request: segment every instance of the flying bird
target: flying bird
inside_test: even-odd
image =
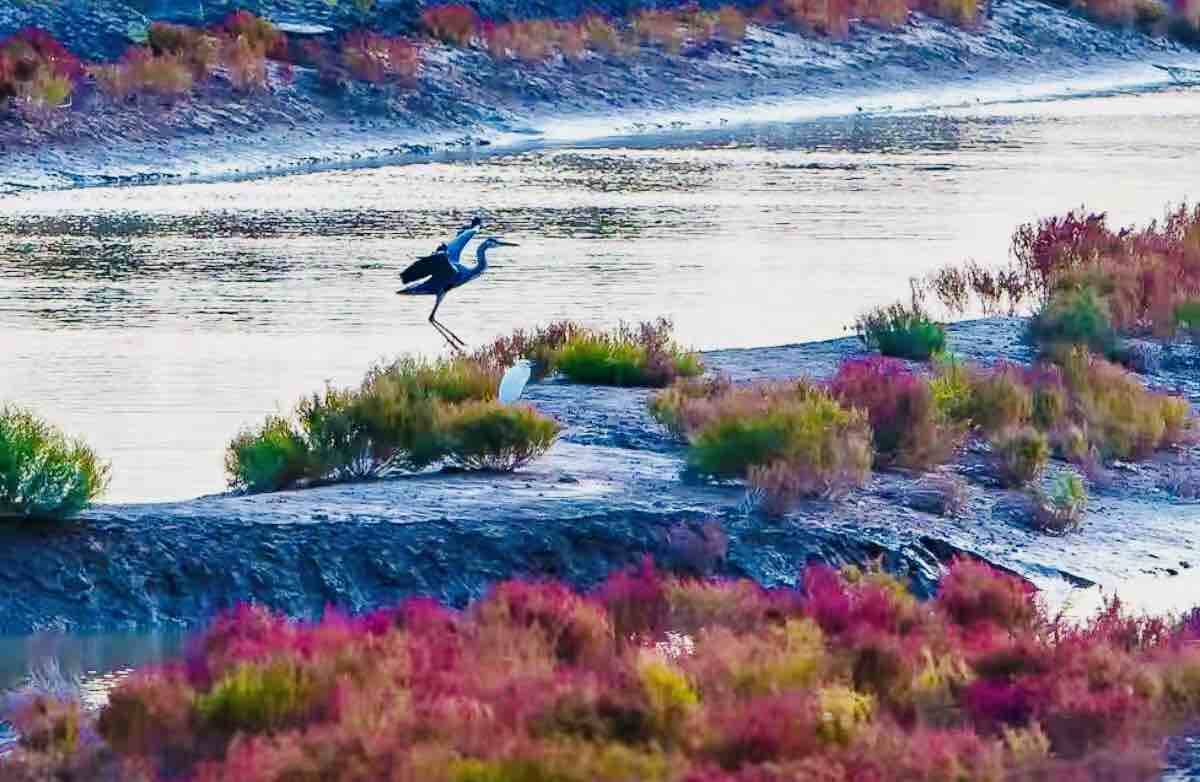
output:
[[[482,221],[477,217],[450,242],[430,255],[421,257],[401,273],[401,279],[407,285],[396,293],[400,295],[431,295],[437,298],[428,320],[455,350],[460,350],[467,345],[447,327],[436,319],[437,312],[444,298],[450,291],[472,281],[488,269],[487,251],[494,247],[512,247],[517,245],[497,237],[490,237],[478,246],[474,265],[465,265],[459,260],[464,249],[477,233]]]

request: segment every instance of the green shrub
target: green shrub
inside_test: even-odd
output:
[[[1049,493],[1035,491],[1033,520],[1036,527],[1044,531],[1061,533],[1076,528],[1079,524],[1088,499],[1087,489],[1079,475],[1072,472],[1060,476],[1056,479]]]
[[[368,478],[375,473],[377,465],[371,450],[372,439],[358,403],[360,398],[355,392],[327,387],[323,395],[315,394],[302,400],[297,406],[296,413],[308,452],[307,464],[312,473],[331,480]]]
[[[1032,392],[1018,367],[1007,365],[1001,365],[989,372],[974,373],[971,380],[969,419],[987,434],[1022,426],[1030,420],[1033,412],[1033,399]]]
[[[679,346],[672,337],[672,322],[661,317],[656,321],[641,323],[636,328],[624,323],[611,332],[578,330],[566,339],[555,358],[555,367],[572,382],[602,385],[664,387],[679,378],[698,376],[704,370],[698,355]]]
[[[636,386],[645,385],[646,352],[639,346],[629,342],[616,341],[603,334],[584,334],[573,338],[565,344],[558,355],[556,366],[569,380],[578,383],[623,386]]]
[[[910,308],[900,303],[874,309],[859,317],[855,323],[855,329],[859,338],[868,349],[876,349],[886,356],[922,361],[944,350],[946,338],[943,326],[931,320],[915,302]]]
[[[971,374],[967,367],[958,359],[948,354],[935,355],[935,373],[928,383],[938,415],[943,422],[952,423],[962,423],[971,421],[973,387]]]
[[[489,345],[477,351],[472,357],[482,365],[502,370],[514,365],[520,359],[530,360],[533,379],[540,380],[554,371],[559,351],[572,338],[587,331],[580,324],[565,320],[551,323],[547,326],[535,328],[531,333],[520,329],[507,336],[497,338]]]
[[[260,428],[244,430],[236,436],[226,450],[225,467],[230,487],[255,493],[281,490],[301,479],[308,473],[311,461],[308,446],[286,418],[271,415]]]
[[[607,332],[590,329],[572,321],[561,321],[526,332],[520,329],[508,336],[498,338],[474,354],[473,359],[478,364],[499,373],[521,359],[529,359],[534,379],[540,379],[557,370],[573,382],[602,385],[664,387],[682,377],[693,377],[702,373],[703,367],[697,354],[680,347],[672,337],[673,325],[669,319],[660,318],[633,326],[624,323]]]
[[[769,509],[781,510],[797,498],[830,495],[864,484],[869,475],[873,458],[871,430],[864,412],[843,407],[824,390],[800,383],[791,394],[769,399],[764,408],[748,407],[739,415],[734,404],[722,410],[693,437],[688,457],[691,467],[701,473],[727,477],[748,477],[753,485],[767,493]]]
[[[106,489],[109,477],[109,468],[82,440],[70,440],[62,432],[36,417],[32,412],[17,407],[2,407],[0,411],[0,518],[5,516],[43,519],[59,519],[71,516],[83,510]]]
[[[1111,321],[1107,302],[1091,287],[1057,291],[1030,323],[1030,334],[1035,343],[1046,349],[1066,345],[1081,345],[1097,353],[1108,356],[1114,355],[1117,347],[1116,333]]]
[[[272,415],[260,429],[243,432],[229,446],[225,463],[231,486],[253,492],[278,490],[305,481],[314,483],[363,479],[382,475],[395,468],[421,469],[443,460],[471,469],[512,470],[543,454],[557,437],[558,425],[528,408],[507,408],[494,403],[500,376],[495,369],[465,358],[433,362],[404,357],[392,363],[371,368],[359,389],[329,389],[301,400],[295,411],[295,421]]]
[[[1117,365],[1089,354],[1086,350],[1077,349],[1063,356],[1063,374],[1074,401],[1074,405],[1092,443],[1104,459],[1130,459],[1143,458],[1156,450],[1179,444],[1187,438],[1195,425],[1190,405],[1183,398],[1149,391],[1137,377]]]
[[[241,663],[218,681],[209,692],[198,696],[195,701],[195,709],[206,724],[219,732],[231,734],[241,731],[260,732],[280,727],[290,720],[303,716],[313,702],[313,683],[296,665],[285,662],[265,664]]]
[[[682,378],[650,398],[648,408],[651,415],[673,435],[686,441],[696,428],[699,421],[706,417],[710,401],[728,395],[733,386],[726,376],[717,375],[710,378]]]
[[[499,471],[512,471],[543,455],[553,444],[560,430],[556,422],[527,406],[508,406],[495,402],[473,402],[452,408],[439,428],[444,441],[444,447],[452,463],[470,469],[483,469]]]
[[[993,437],[992,445],[1001,482],[1006,486],[1014,487],[1026,485],[1040,476],[1045,469],[1050,456],[1050,447],[1047,435],[1033,428],[1027,426],[1000,432]]]

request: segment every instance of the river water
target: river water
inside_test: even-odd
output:
[[[109,501],[176,499],[223,490],[223,447],[236,431],[329,381],[354,384],[374,359],[407,351],[430,353],[444,348],[426,320],[431,301],[395,297],[399,270],[476,212],[520,248],[495,250],[488,275],[448,297],[439,317],[470,343],[551,319],[572,318],[599,325],[670,315],[684,341],[701,348],[766,345],[838,336],[862,309],[903,296],[909,276],[967,258],[1001,262],[1017,223],[1087,203],[1123,222],[1147,220],[1195,192],[1200,176],[1200,91],[1160,88],[891,114],[870,114],[599,142],[515,155],[242,181],[35,193],[0,199],[0,399],[27,405],[91,443],[114,463]]]

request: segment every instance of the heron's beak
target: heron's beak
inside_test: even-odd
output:
[[[521,246],[517,243],[515,243],[501,240],[497,240],[496,243],[499,246],[516,247]]]

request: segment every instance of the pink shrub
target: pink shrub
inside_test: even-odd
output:
[[[355,79],[375,84],[394,82],[410,84],[415,81],[419,67],[419,48],[407,38],[389,37],[363,31],[346,35],[341,44],[342,62],[349,74]]]
[[[967,628],[982,624],[990,624],[1007,631],[1029,628],[1036,615],[1033,600],[1034,589],[1030,583],[1015,576],[1002,573],[980,562],[968,559],[958,559],[940,583],[935,603],[954,624]]]
[[[466,46],[475,35],[479,24],[478,16],[472,8],[457,3],[427,7],[422,13],[421,19],[424,27],[432,36],[445,42],[460,46]]]
[[[872,428],[874,445],[881,460],[911,467],[925,469],[943,462],[951,457],[962,434],[960,430],[940,420],[928,381],[915,373],[901,360],[880,356],[844,361],[830,383],[831,391],[843,404],[865,410]]]
[[[2,761],[5,779],[110,779],[281,782],[285,780],[594,780],[663,779],[753,782],[800,779],[818,782],[948,780],[1150,778],[1165,735],[1200,715],[1200,658],[1193,649],[1194,627],[1132,618],[1115,605],[1081,629],[1060,623],[1042,612],[1025,585],[976,562],[954,562],[935,600],[921,604],[893,578],[874,569],[807,567],[802,588],[765,592],[753,583],[684,580],[656,571],[651,564],[616,574],[587,597],[553,582],[504,582],[462,612],[419,599],[359,618],[331,613],[321,622],[303,625],[245,607],[222,616],[192,649],[192,664],[139,672],[118,687],[96,721],[75,703],[28,697],[16,705],[22,743]],[[85,739],[96,725],[103,740]]]

